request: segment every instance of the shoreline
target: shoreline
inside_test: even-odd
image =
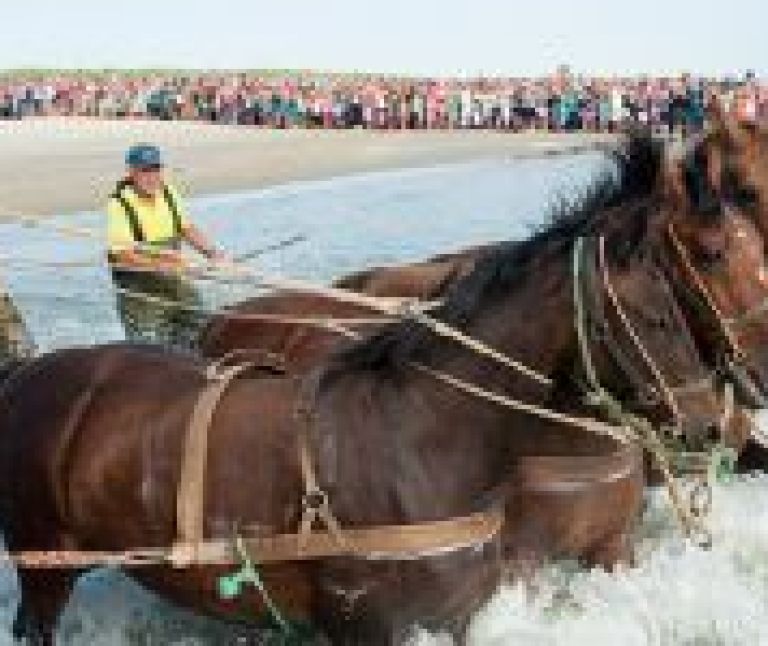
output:
[[[608,135],[461,131],[276,130],[186,122],[137,121],[104,121],[75,118],[42,118],[19,121],[0,121],[0,215],[47,216],[100,209],[123,170],[123,153],[131,143],[148,140],[158,144],[165,152],[171,180],[189,197],[254,190],[285,184],[379,171],[432,166],[478,160],[538,156],[573,151],[616,140]]]

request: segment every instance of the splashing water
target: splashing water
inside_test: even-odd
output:
[[[472,620],[467,643],[471,646],[498,646],[516,644],[543,646],[603,645],[642,646],[719,646],[768,644],[768,475],[744,475],[714,487],[714,509],[709,520],[715,543],[710,551],[697,548],[683,541],[671,515],[664,490],[649,492],[647,509],[638,531],[636,564],[609,573],[601,569],[585,570],[564,564],[547,567],[531,582],[505,585]],[[444,646],[446,637],[423,633],[414,638],[414,646]]]

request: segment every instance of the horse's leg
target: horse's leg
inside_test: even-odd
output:
[[[20,570],[18,574],[20,593],[20,598],[12,628],[13,635],[16,640],[26,639],[29,646],[52,646],[59,616],[67,601],[79,573],[65,570]]]

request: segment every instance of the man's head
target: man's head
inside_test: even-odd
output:
[[[159,148],[151,144],[142,144],[133,145],[126,153],[126,163],[128,170],[128,176],[135,190],[141,195],[151,197],[155,195],[163,188],[163,165],[162,158]]]

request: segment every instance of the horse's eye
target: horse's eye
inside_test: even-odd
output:
[[[699,263],[702,267],[707,270],[711,269],[723,261],[724,257],[724,252],[720,249],[715,249],[701,248],[696,255]]]
[[[662,330],[665,330],[667,327],[667,323],[666,319],[660,317],[657,321],[657,327]]]
[[[752,186],[743,186],[737,189],[733,197],[733,200],[736,206],[743,208],[753,208],[757,206],[759,201],[759,195],[757,190]]]

